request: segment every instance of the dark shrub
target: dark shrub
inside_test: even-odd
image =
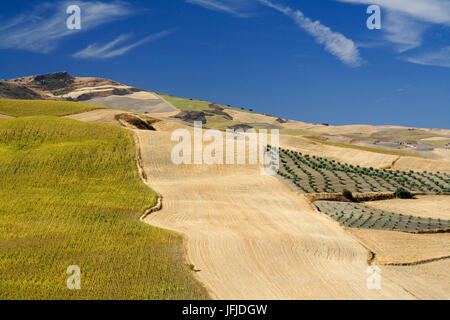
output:
[[[403,188],[398,188],[395,192],[395,196],[396,198],[405,199],[409,199],[413,198],[413,195],[408,191]]]
[[[354,198],[352,192],[346,189],[344,189],[342,193],[345,198],[351,201],[354,201]]]

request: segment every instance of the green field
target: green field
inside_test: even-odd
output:
[[[200,100],[184,98],[175,97],[170,95],[158,93],[157,94],[163,98],[168,102],[178,109],[184,111],[201,111],[209,109],[209,104],[210,106],[211,102]]]
[[[171,95],[160,93],[156,93],[177,108],[181,110],[190,111],[201,111],[209,109],[209,105],[213,103],[208,101],[202,100],[176,97]],[[226,108],[242,112],[253,113],[253,112],[248,110],[234,107],[227,106]]]
[[[182,238],[177,234],[147,225],[138,220],[145,209],[154,205],[158,196],[138,178],[135,157],[135,150],[132,138],[125,129],[84,123],[78,121],[50,116],[36,116],[0,120],[0,199],[0,299],[201,299],[208,298],[206,291],[194,279],[182,256]],[[79,265],[82,274],[81,290],[68,290],[66,286],[67,275],[66,270],[69,265]]]
[[[279,133],[283,135],[302,136],[317,136],[321,134],[319,133],[308,130],[290,129],[280,129]]]
[[[423,140],[419,142],[430,145],[437,147],[443,147],[450,143],[450,139],[446,139],[444,138],[441,140]]]
[[[23,116],[32,116],[45,115],[60,116],[84,112],[95,109],[104,108],[98,106],[76,102],[55,101],[39,100],[22,100],[0,99],[0,114],[2,114],[16,117]]]

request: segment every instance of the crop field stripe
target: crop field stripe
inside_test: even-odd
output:
[[[103,109],[103,107],[77,102],[58,101],[38,100],[24,100],[4,99],[0,99],[0,114],[16,117],[49,115],[54,116],[62,116],[72,114],[80,113],[97,109]]]
[[[373,148],[355,145],[326,141],[320,139],[310,138],[308,137],[309,140],[323,144],[339,147],[354,149],[358,150],[371,152],[383,154],[400,156],[405,157],[412,157],[416,158],[429,159],[428,157],[418,155],[410,153],[398,151],[387,150],[383,149]]]
[[[390,230],[417,233],[423,232],[444,231],[450,227],[450,220],[435,219],[418,217],[389,212],[372,208],[358,203],[352,203],[333,201],[327,201],[321,200],[313,202],[319,211],[331,217],[345,227],[354,228],[360,228],[386,230]]]
[[[361,193],[374,192],[393,192],[395,189],[402,188],[412,191],[434,193],[450,193],[450,182],[446,175],[439,173],[419,172],[382,169],[367,168],[340,163],[335,161],[331,161],[325,158],[306,155],[281,148],[280,157],[282,164],[279,174],[294,184],[303,193],[319,193],[322,191],[326,193],[334,193],[347,189],[353,192]]]

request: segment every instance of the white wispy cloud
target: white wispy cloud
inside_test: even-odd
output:
[[[447,46],[435,52],[429,52],[414,56],[406,57],[402,57],[403,60],[413,63],[422,65],[442,67],[450,68],[450,46]]]
[[[386,33],[384,38],[388,41],[395,44],[396,51],[403,52],[416,48],[422,45],[425,31],[429,28],[429,23],[423,23],[411,18],[405,14],[397,11],[388,11],[384,16],[385,18],[383,22],[383,29]]]
[[[62,40],[80,32],[88,31],[101,25],[129,16],[134,12],[128,4],[120,1],[114,1],[109,3],[98,1],[64,1],[57,3],[44,3],[37,6],[29,12],[16,16],[0,24],[0,49],[19,49],[42,53],[48,53],[57,48]],[[68,16],[65,11],[69,5],[76,5],[80,6],[82,14],[82,30],[68,30],[66,27],[66,20]]]
[[[361,66],[364,62],[360,55],[357,45],[351,40],[347,38],[342,34],[332,30],[318,21],[314,21],[307,17],[299,10],[294,10],[289,7],[282,6],[274,3],[268,0],[184,0],[187,2],[201,6],[205,8],[217,11],[221,11],[235,15],[244,17],[249,15],[249,10],[255,8],[255,4],[259,4],[276,10],[284,14],[295,21],[298,26],[314,37],[317,42],[324,45],[325,49],[346,64],[353,67]]]
[[[239,0],[224,0],[220,1],[214,0],[184,0],[187,2],[193,4],[198,5],[207,9],[229,13],[235,16],[241,17],[245,17],[248,15],[244,11],[248,6],[249,2],[244,0],[245,1]]]
[[[129,39],[132,35],[121,35],[112,41],[104,45],[100,45],[96,43],[90,45],[84,49],[74,54],[73,57],[78,58],[88,58],[105,59],[120,56],[137,47],[150,42],[157,40],[166,36],[173,32],[175,30],[166,30],[164,31],[150,35],[136,42],[117,48],[117,44],[118,45],[124,42]]]
[[[402,13],[423,21],[433,23],[450,25],[450,1],[446,0],[336,0],[341,2],[365,4],[369,5],[374,4],[379,5],[384,8]]]
[[[324,45],[325,49],[346,64],[353,67],[361,66],[364,62],[355,43],[340,33],[332,30],[327,26],[323,25],[320,21],[314,21],[307,17],[299,10],[294,10],[289,7],[282,6],[274,3],[268,0],[258,0],[259,2],[280,12],[294,20],[298,26],[314,37],[317,42]]]
[[[385,32],[385,39],[394,45],[398,52],[404,53],[412,49],[416,49],[424,45],[425,39],[425,33],[432,25],[439,25],[445,28],[450,26],[450,0],[336,0],[341,2],[361,4],[376,4],[381,6],[384,12],[383,29]],[[402,55],[401,59],[412,63],[444,67],[449,67],[450,62],[450,52],[449,47],[445,47],[436,52],[430,52],[420,55],[406,57]]]
[[[383,22],[383,29],[385,32],[385,39],[396,45],[397,51],[402,52],[416,48],[422,45],[424,40],[424,34],[430,25],[435,24],[450,26],[450,0],[336,0],[341,2],[361,4],[369,5],[374,4],[380,5],[383,9],[383,13],[386,12]]]

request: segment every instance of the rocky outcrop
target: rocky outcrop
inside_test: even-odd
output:
[[[39,100],[44,98],[36,92],[26,86],[18,85],[4,81],[0,81],[0,98],[5,99],[11,99],[34,100]]]
[[[234,130],[235,131],[241,130],[245,132],[246,131],[253,128],[252,126],[245,124],[238,124],[234,125],[227,128]]]
[[[200,121],[203,123],[201,124],[206,124],[207,121],[205,112],[199,111],[182,111],[173,117],[180,119],[186,122],[190,123],[194,123],[194,121]]]

